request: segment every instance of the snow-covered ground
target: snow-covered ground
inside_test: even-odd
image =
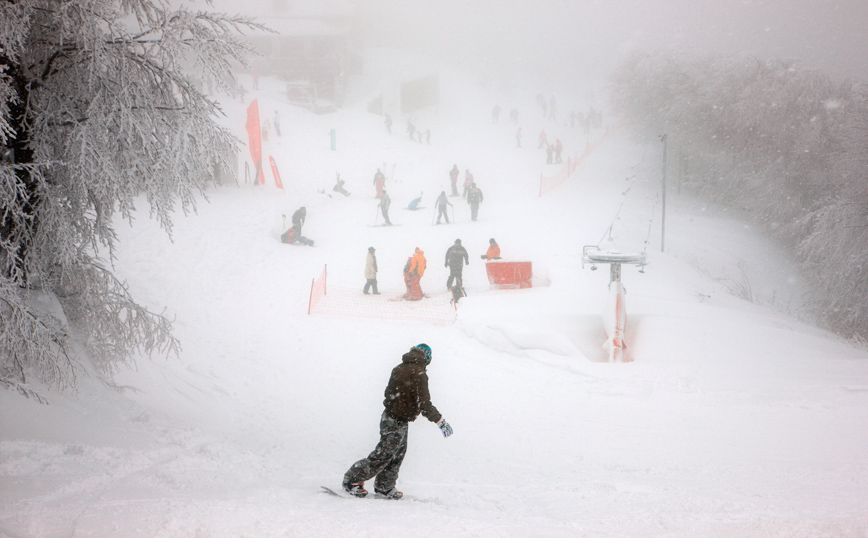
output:
[[[602,138],[602,129],[586,134],[563,125],[567,112],[606,105],[558,93],[559,122],[543,119],[533,97],[544,88],[515,86],[508,95],[441,68],[441,106],[414,115],[417,127],[432,132],[431,145],[407,141],[404,119],[396,110],[391,136],[365,106],[389,72],[388,55],[379,55],[353,89],[343,110],[319,116],[286,104],[278,80],[264,79],[256,96],[263,119],[280,111],[282,136],[264,141],[264,155],[276,158],[286,190],[265,186],[228,185],[214,190],[195,216],[177,215],[171,241],[150,218],[143,199],[133,228],[119,221],[120,247],[116,268],[138,300],[172,317],[183,348],[180,358],[138,359],[136,368],[119,372],[112,387],[95,376],[81,378],[78,393],[45,393],[49,406],[0,391],[0,537],[254,537],[421,536],[868,537],[868,353],[800,320],[802,283],[786,256],[736,216],[668,189],[665,253],[661,253],[660,148],[637,147],[618,132],[605,140],[564,184],[540,198],[538,176],[555,174],[535,142],[542,127],[571,154]],[[374,448],[388,373],[410,347],[422,341],[434,348],[429,374],[433,401],[456,431],[448,440],[422,417],[411,425],[409,447],[398,485],[409,497],[399,502],[334,498],[320,492],[320,485],[338,488],[345,469]],[[368,314],[410,304],[385,302],[403,292],[401,269],[417,245],[430,262],[421,287],[435,299],[445,292],[444,252],[459,237],[471,255],[455,324],[432,324],[357,315],[307,315],[311,281],[328,265],[329,286],[362,290],[366,248],[376,246],[382,296],[369,296]],[[580,264],[584,244],[647,253],[645,273],[626,265],[628,364],[605,363],[602,322],[609,272]],[[481,259],[491,237],[498,239],[506,260],[533,261],[538,288],[490,291]],[[452,198],[456,224],[432,226],[434,197],[449,188],[448,169],[470,169],[485,196],[477,223],[461,198]],[[393,221],[403,226],[375,227],[373,174],[387,162]],[[303,204],[309,211],[304,233],[317,242],[315,248],[280,244],[283,220]],[[245,103],[226,101],[227,122],[244,137]],[[517,149],[508,113],[518,107],[524,147]],[[350,198],[331,192],[337,171],[347,182]],[[400,209],[422,191],[424,211]],[[499,125],[490,118],[495,103],[503,108]],[[329,130],[336,129],[337,151],[330,150]]]

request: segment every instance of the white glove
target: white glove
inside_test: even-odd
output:
[[[451,427],[445,420],[446,419],[442,419],[436,424],[441,430],[443,434],[444,438],[448,437],[452,435],[453,431]]]

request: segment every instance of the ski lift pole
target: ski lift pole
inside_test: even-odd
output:
[[[661,229],[661,252],[664,252],[665,242],[665,226],[666,204],[666,190],[667,168],[667,164],[666,159],[667,155],[667,136],[665,133],[660,137],[663,144],[662,183],[662,206]]]

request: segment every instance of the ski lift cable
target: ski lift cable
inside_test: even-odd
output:
[[[630,168],[633,170],[633,175],[627,178],[630,182],[630,183],[626,190],[622,192],[622,199],[620,204],[604,233],[596,245],[599,248],[601,244],[608,234],[610,241],[612,232],[615,222],[619,219],[621,211],[626,201],[627,195],[635,184],[635,181],[638,176],[638,172],[636,170],[643,164],[645,157],[646,150],[638,163]]]

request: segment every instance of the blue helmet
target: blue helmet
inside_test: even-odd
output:
[[[413,347],[417,349],[422,352],[426,359],[426,364],[429,364],[431,362],[432,352],[430,346],[424,343],[421,343]]]

